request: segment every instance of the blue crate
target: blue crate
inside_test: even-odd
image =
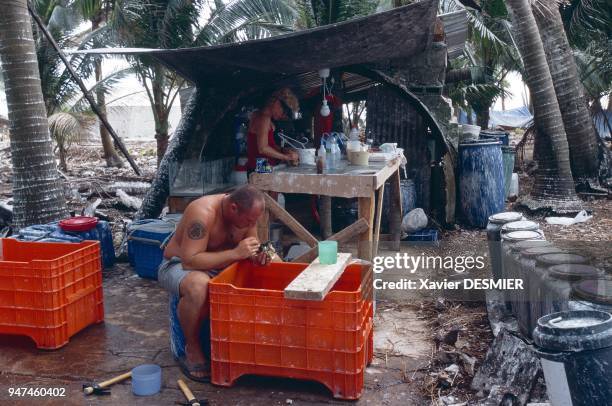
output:
[[[158,267],[163,259],[163,250],[175,229],[175,224],[161,220],[148,219],[133,222],[128,229],[127,244],[129,261],[137,273],[140,277],[157,280]]]
[[[109,268],[113,266],[115,261],[115,253],[111,229],[109,223],[105,221],[99,220],[96,226],[90,230],[82,232],[76,232],[66,231],[61,229],[58,222],[54,222],[43,225],[33,225],[21,229],[17,235],[17,239],[28,241],[51,242],[79,243],[85,240],[96,240],[100,242],[102,260],[104,268]]]
[[[426,228],[416,232],[410,233],[407,236],[404,240],[414,242],[432,242],[436,244],[438,243],[438,231],[439,230],[435,229]]]

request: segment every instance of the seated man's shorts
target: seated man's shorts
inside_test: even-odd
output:
[[[191,272],[199,272],[201,271],[184,270],[182,266],[181,259],[178,257],[173,257],[170,259],[163,258],[158,270],[158,281],[161,287],[173,294],[180,296],[180,284],[184,277],[185,277]],[[210,270],[208,271],[203,271],[212,279],[221,272],[217,270]]]

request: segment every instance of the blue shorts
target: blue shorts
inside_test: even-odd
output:
[[[180,296],[180,284],[184,278],[191,272],[199,272],[201,271],[184,270],[182,266],[181,259],[178,257],[173,257],[170,259],[163,259],[158,269],[158,281],[161,287],[173,294]],[[222,271],[218,270],[209,270],[204,272],[212,279]]]

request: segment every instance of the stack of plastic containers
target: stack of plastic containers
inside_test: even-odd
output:
[[[490,256],[492,277],[496,280],[501,278],[502,272],[501,239],[501,230],[503,225],[510,222],[519,221],[523,219],[522,213],[514,212],[501,212],[493,215],[489,217],[489,221],[486,230]]]
[[[520,267],[520,263],[518,255],[518,249],[515,247],[517,243],[525,241],[539,241],[544,240],[544,236],[537,223],[526,220],[522,220],[505,224],[502,228],[501,232],[502,244],[502,273],[504,279],[518,279],[523,277]],[[518,290],[508,290],[504,296],[506,303],[506,308],[516,315],[517,311]]]

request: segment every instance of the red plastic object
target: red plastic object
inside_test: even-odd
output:
[[[88,231],[96,227],[98,220],[96,217],[77,216],[67,219],[61,220],[59,223],[60,228],[65,231],[76,232],[83,232]]]
[[[64,346],[73,335],[91,324],[102,322],[104,318],[101,263],[99,241],[87,241],[80,243],[50,243],[24,242],[13,239],[0,239],[0,328],[0,334],[26,335],[32,338],[40,349],[55,349]]]
[[[212,383],[223,386],[231,386],[236,379],[245,374],[252,374],[314,380],[322,383],[332,391],[334,397],[344,399],[357,399],[362,395],[365,367],[371,362],[373,355],[372,280],[371,270],[368,266],[350,265],[323,301],[306,301],[285,299],[282,293],[284,289],[308,264],[273,263],[266,267],[255,266],[248,260],[230,266],[209,283],[211,314],[211,351]]]

